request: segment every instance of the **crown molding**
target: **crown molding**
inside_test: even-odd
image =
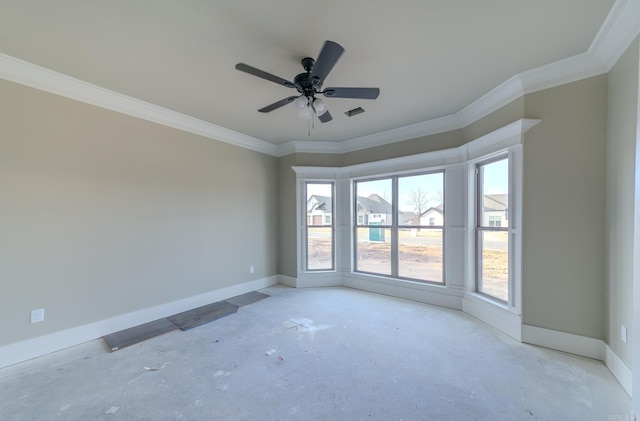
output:
[[[605,66],[607,72],[612,68],[633,41],[640,33],[640,3],[636,0],[616,0],[605,20],[589,48],[587,52],[598,58]]]
[[[341,142],[342,153],[350,152],[394,143],[457,129],[462,127],[456,114],[442,117],[389,130],[348,140]]]
[[[0,78],[20,84],[96,106],[163,125],[267,154],[273,155],[277,154],[277,147],[270,143],[192,117],[97,86],[5,54],[0,53]]]
[[[451,115],[422,122],[364,136],[340,142],[296,141],[289,142],[279,146],[278,155],[282,156],[293,153],[315,153],[338,154],[346,153],[390,144],[457,129],[462,127],[457,120],[456,115]]]
[[[608,72],[640,32],[640,0],[616,0],[587,52],[514,75],[458,112],[453,114],[340,142],[295,141],[277,145],[201,120],[136,99],[71,77],[4,54],[0,53],[0,78],[135,117],[277,157],[295,153],[318,153],[341,154],[404,141],[462,128],[473,123],[526,94],[572,82]]]
[[[454,165],[459,165],[497,150],[505,150],[523,142],[525,133],[542,120],[536,119],[530,119],[522,118],[458,147],[412,155],[340,167],[291,166],[292,170],[296,173],[297,178],[308,178],[339,179],[363,177],[414,170],[424,168],[444,167]]]
[[[464,108],[455,115],[460,122],[460,126],[465,127],[471,124],[493,112],[515,100],[523,96],[524,92],[522,82],[519,75],[515,75]]]
[[[305,140],[303,141],[294,141],[283,144],[278,147],[277,156],[282,156],[294,153],[319,153],[338,154],[343,153],[342,144],[341,142],[313,141]]]
[[[589,53],[583,53],[546,65],[520,73],[518,76],[522,84],[523,94],[531,93],[580,80],[608,72],[606,67],[600,59]]]

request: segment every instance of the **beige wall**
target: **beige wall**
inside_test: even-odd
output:
[[[604,338],[604,319],[605,193],[607,76],[602,75],[534,93],[525,96],[525,115],[530,118],[539,118],[543,121],[526,134],[524,145],[523,204],[523,319],[525,324],[596,338]]]
[[[347,166],[393,158],[407,156],[450,148],[459,146],[464,143],[461,130],[453,130],[446,132],[432,135],[419,138],[376,147],[343,154],[339,156],[339,160],[340,166]]]
[[[605,339],[613,351],[631,368],[632,362],[631,339],[633,335],[632,325],[633,269],[634,180],[636,147],[635,149],[637,121],[639,43],[637,39],[608,74],[608,115],[606,223],[607,241],[606,266],[607,294],[607,318]],[[628,340],[626,344],[621,341],[620,330],[621,324],[628,328]]]
[[[497,129],[522,118],[527,117],[524,112],[524,97],[520,97],[490,114],[478,120],[462,129],[463,143],[467,143],[487,134]]]
[[[208,292],[224,287],[277,274],[278,191],[276,158],[183,132],[0,80],[0,273],[0,346]],[[29,311],[44,307],[46,319],[44,323],[29,325]],[[255,274],[249,275],[248,265],[255,265]]]
[[[280,158],[278,164],[280,200],[279,208],[280,220],[278,268],[280,274],[296,278],[297,274],[296,219],[296,177],[291,167],[295,165],[295,153],[287,156]]]

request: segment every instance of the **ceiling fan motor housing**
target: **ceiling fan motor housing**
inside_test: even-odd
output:
[[[310,73],[302,73],[297,75],[294,79],[294,84],[298,92],[308,97],[313,97],[315,94],[315,87],[313,79]]]

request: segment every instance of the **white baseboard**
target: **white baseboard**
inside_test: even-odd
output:
[[[604,343],[602,340],[564,332],[523,324],[522,327],[522,342],[540,346],[599,360],[604,362]]]
[[[632,394],[632,371],[603,340],[522,324],[519,316],[496,308],[469,297],[463,298],[455,295],[439,294],[430,291],[396,286],[355,277],[343,276],[342,281],[343,286],[455,309],[462,310],[522,342],[570,353],[603,361],[628,394]],[[223,288],[203,294],[137,311],[81,326],[0,347],[0,368],[18,363],[99,338],[108,334],[204,305],[222,300],[248,292],[268,287],[278,283],[293,287],[299,287],[298,279],[283,275],[278,275],[247,282]],[[331,276],[326,279],[318,280],[302,286],[335,286]]]
[[[608,368],[630,397],[632,393],[632,371],[603,340],[527,325],[522,325],[522,342],[570,353],[602,361]]]
[[[632,396],[632,371],[607,344],[603,342],[605,349],[604,363],[609,369],[628,394],[630,396]]]
[[[522,327],[521,318],[518,314],[513,313],[506,309],[500,308],[493,303],[488,302],[481,298],[467,293],[463,300],[463,311],[480,320],[498,330],[521,342],[521,325]]]
[[[462,297],[456,294],[444,293],[439,293],[425,285],[416,285],[416,287],[405,286],[369,279],[362,279],[357,276],[349,276],[345,275],[343,278],[343,286],[366,291],[419,302],[458,310],[462,310]]]
[[[184,299],[144,309],[58,332],[11,344],[0,347],[0,368],[8,366],[44,355],[99,338],[105,335],[185,311],[198,307],[277,284],[279,276],[272,276],[227,287]]]
[[[309,274],[303,273],[298,275],[296,279],[296,287],[299,288],[322,287],[331,287],[342,286],[342,277],[340,273],[336,272],[315,272],[317,273]]]
[[[291,287],[296,288],[297,286],[297,280],[296,278],[284,275],[278,275],[278,283]]]

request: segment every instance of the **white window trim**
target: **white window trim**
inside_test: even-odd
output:
[[[467,196],[467,227],[469,227],[467,237],[467,252],[470,257],[467,261],[466,298],[473,297],[481,302],[488,302],[497,307],[502,308],[519,317],[521,313],[521,285],[522,263],[521,259],[522,251],[521,225],[522,205],[522,144],[518,144],[505,149],[467,162],[468,183]],[[509,245],[509,302],[507,303],[492,299],[484,294],[476,292],[476,233],[477,217],[476,170],[477,164],[502,156],[507,157],[509,164],[509,201],[508,206],[510,217],[508,221]]]
[[[520,119],[460,147],[403,157],[344,167],[315,167],[293,166],[297,181],[297,232],[298,268],[296,286],[348,286],[408,299],[445,306],[465,311],[519,340],[521,336],[521,277],[522,152],[522,143],[526,132],[541,121],[536,119]],[[362,274],[353,272],[352,229],[352,179],[375,177],[434,170],[445,170],[445,227],[444,232],[446,285],[442,286]],[[499,303],[475,292],[475,163],[506,152],[509,156],[510,200],[509,235],[513,248],[510,252],[510,263],[513,272],[509,304]],[[306,215],[306,202],[302,198],[304,194],[304,186],[306,181],[333,181],[335,185],[335,216],[335,271],[328,273],[304,272],[304,219]],[[470,168],[474,168],[472,179]]]
[[[360,271],[356,271],[353,236],[354,232],[355,222],[354,214],[351,219],[350,226],[351,241],[349,245],[351,249],[352,255],[350,270],[352,275],[361,274],[367,276],[372,276],[398,281],[414,282],[416,283],[441,287],[446,285],[446,261],[443,261],[442,274],[443,283],[429,280],[412,279],[404,277],[381,274],[373,272]],[[409,176],[415,176],[438,173],[443,175],[443,190],[445,203],[447,201],[446,197],[445,178],[445,167],[437,168],[432,167],[427,171],[422,170],[416,171],[405,171],[398,173],[390,174],[383,177],[375,177],[376,180],[388,178],[397,180],[402,177]],[[446,225],[446,220],[444,226],[434,226],[432,228],[428,225],[421,225],[420,228],[426,229],[439,229],[443,234],[443,245],[446,249],[445,241],[446,235],[445,229]],[[385,223],[391,231],[400,229],[401,225],[397,221]],[[351,187],[355,182],[364,182],[372,180],[370,177],[350,178]],[[392,206],[392,213],[396,214],[398,206],[396,192],[391,200]],[[355,208],[355,196],[352,192],[351,197],[351,207],[352,213]],[[398,255],[394,256],[392,250],[391,261],[395,260],[395,265],[399,264]],[[371,214],[375,218],[380,218],[384,214]]]
[[[305,205],[303,221],[304,229],[302,238],[304,242],[304,251],[302,254],[302,264],[305,271],[311,273],[334,272],[336,267],[335,261],[336,259],[335,236],[335,228],[333,225],[332,216],[322,214],[322,223],[321,227],[331,227],[332,229],[333,242],[332,253],[332,269],[308,269],[307,231],[309,227],[308,225],[308,213]],[[336,188],[333,180],[304,180],[302,187],[303,191],[301,196],[307,198],[307,190],[308,184],[331,184],[332,188],[331,197],[332,202],[331,205],[331,215],[335,213],[336,209],[335,192]],[[330,220],[330,225],[325,225],[327,216]]]

